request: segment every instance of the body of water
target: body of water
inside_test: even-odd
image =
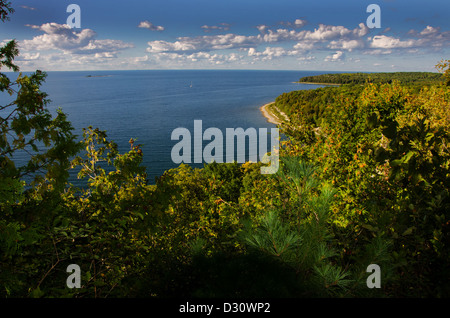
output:
[[[275,128],[274,124],[268,123],[261,113],[259,107],[274,100],[282,93],[296,90],[316,88],[320,86],[294,83],[304,76],[318,75],[324,72],[289,71],[205,70],[150,70],[146,71],[107,71],[49,72],[41,91],[47,92],[51,101],[49,108],[54,113],[59,106],[67,115],[81,140],[83,128],[90,126],[107,131],[108,138],[116,142],[121,153],[130,150],[129,138],[136,139],[136,144],[143,144],[144,162],[151,183],[166,170],[178,166],[171,160],[171,150],[178,141],[171,141],[172,130],[183,126],[193,133],[194,120],[202,120],[203,130],[212,127],[221,129],[225,135],[225,128]],[[17,74],[8,74],[12,80]],[[76,185],[77,180],[70,180]]]

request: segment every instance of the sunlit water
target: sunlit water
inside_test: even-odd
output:
[[[48,76],[42,90],[48,93],[51,100],[49,108],[53,114],[59,106],[67,115],[80,139],[82,135],[82,128],[90,126],[107,131],[108,138],[116,142],[121,153],[130,150],[129,138],[137,139],[136,144],[141,144],[144,155],[143,165],[147,167],[148,178],[151,183],[166,170],[178,166],[171,158],[171,150],[178,141],[170,139],[173,130],[180,127],[185,127],[193,134],[194,120],[202,120],[203,131],[210,127],[219,128],[225,137],[225,128],[275,128],[274,124],[268,123],[259,110],[260,106],[275,100],[282,93],[296,90],[316,88],[320,86],[294,83],[304,76],[316,75],[324,72],[288,71],[197,70],[154,70],[150,71],[118,71],[48,72]],[[6,93],[1,93],[0,105],[4,105],[7,98]],[[19,163],[27,157],[21,154],[13,159]],[[77,185],[81,185],[72,172],[71,182]],[[10,79],[15,79],[18,74],[8,73]]]

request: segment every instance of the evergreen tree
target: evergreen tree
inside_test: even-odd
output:
[[[300,285],[308,287],[301,296],[332,296],[345,294],[351,281],[348,272],[335,263],[334,259],[337,254],[333,247],[333,238],[328,221],[328,215],[330,211],[330,205],[335,191],[329,185],[321,185],[314,175],[315,169],[312,165],[302,162],[294,157],[282,158],[282,166],[277,175],[293,198],[294,214],[289,216],[285,210],[275,210],[269,211],[257,220],[256,228],[248,227],[243,235],[245,240],[249,247],[278,259],[295,270]]]

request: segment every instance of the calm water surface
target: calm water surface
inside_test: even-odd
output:
[[[296,90],[316,88],[320,86],[294,83],[302,77],[320,74],[325,72],[285,71],[197,70],[154,70],[150,71],[118,71],[48,72],[48,76],[42,90],[48,93],[51,100],[49,107],[53,113],[59,107],[68,115],[77,135],[82,136],[82,128],[90,126],[107,131],[108,138],[117,142],[121,153],[128,151],[130,138],[136,139],[138,143],[143,145],[144,163],[151,183],[166,170],[178,166],[171,161],[171,149],[178,141],[171,141],[171,132],[178,127],[185,127],[193,133],[194,120],[202,120],[203,131],[210,127],[216,127],[222,130],[225,137],[225,128],[272,128],[276,126],[268,123],[260,112],[259,107],[273,100],[282,93]],[[73,175],[70,181],[80,185]],[[13,80],[16,74],[9,74]],[[24,158],[14,158],[19,161]]]

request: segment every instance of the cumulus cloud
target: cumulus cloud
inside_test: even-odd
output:
[[[213,35],[193,37],[179,37],[176,42],[171,42],[159,40],[153,41],[149,41],[148,44],[147,52],[151,53],[172,52],[183,52],[206,51],[228,49],[248,47],[260,42],[260,38],[257,36],[247,36],[232,34],[227,34],[223,35]]]
[[[297,27],[302,27],[307,24],[307,21],[305,20],[300,19],[296,19],[294,22],[294,26]]]
[[[62,50],[64,53],[81,54],[95,54],[110,53],[110,55],[124,49],[133,47],[133,45],[119,40],[112,40],[108,39],[100,40],[95,39],[96,33],[90,29],[84,29],[80,31],[76,31],[65,24],[47,23],[40,26],[32,25],[27,25],[30,27],[44,32],[44,34],[37,36],[30,40],[23,40],[20,44],[21,49],[28,51]]]
[[[332,62],[336,61],[340,61],[343,57],[344,53],[341,51],[335,51],[337,52],[332,55],[328,56],[323,60],[326,61],[332,61]]]
[[[38,52],[36,53],[22,53],[16,58],[18,62],[19,61],[31,61],[39,59],[40,55],[40,53]]]
[[[269,29],[269,26],[265,25],[257,25],[256,28],[263,34],[267,32],[265,31]]]
[[[252,48],[248,49],[248,56],[254,57],[261,58],[261,60],[272,60],[273,58],[277,58],[285,56],[293,56],[299,54],[299,50],[292,50],[286,49],[282,47],[267,47],[262,51],[258,51],[254,48]]]
[[[400,39],[384,35],[379,35],[373,37],[370,43],[370,47],[375,48],[384,49],[405,48],[409,48],[415,45],[416,41],[411,39],[404,41],[400,40]]]
[[[366,35],[370,32],[370,29],[363,23],[358,24],[359,28],[356,28],[352,31],[354,35],[358,37],[362,37]]]
[[[304,57],[316,52],[328,52],[322,61],[329,62],[334,62],[346,60],[353,61],[350,55],[347,59],[347,54],[357,52],[367,55],[386,55],[402,52],[406,54],[418,54],[420,50],[429,49],[437,50],[450,46],[450,32],[442,32],[439,28],[428,26],[422,30],[411,32],[403,36],[393,36],[389,34],[392,30],[386,29],[374,35],[370,35],[372,31],[363,22],[352,28],[346,26],[319,24],[313,28],[306,28],[309,22],[300,18],[290,22],[279,22],[275,27],[264,24],[256,25],[256,35],[226,33],[228,34],[209,35],[190,37],[179,37],[171,41],[167,40],[157,40],[148,42],[147,52],[165,61],[190,62],[226,63],[234,60],[246,63],[252,64],[256,61],[267,61],[287,57],[292,57],[301,62],[313,61]],[[229,24],[219,24],[214,26],[206,25],[201,27],[205,32],[218,31],[228,31]],[[227,54],[222,54],[224,50],[234,50],[232,58],[226,58]]]
[[[244,49],[253,48],[263,44],[271,44],[292,42],[294,46],[293,49],[299,51],[311,50],[315,48],[328,49],[335,49],[351,51],[355,49],[364,47],[364,43],[362,37],[369,32],[367,27],[361,23],[356,29],[349,29],[343,26],[336,26],[320,24],[319,27],[312,30],[299,30],[284,28],[280,28],[273,30],[266,25],[259,25],[256,27],[261,33],[257,35],[240,35],[231,33],[220,35],[212,35],[192,37],[179,37],[174,41],[169,41],[157,40],[148,42],[147,52],[151,53],[174,52],[180,52],[191,53],[199,51],[207,51],[231,49]],[[298,26],[302,26],[308,23],[304,20],[298,19],[293,24]],[[210,26],[204,26],[205,29],[210,29]]]
[[[305,35],[305,39],[316,40],[327,40],[334,39],[339,37],[343,37],[349,35],[352,31],[343,26],[335,26],[320,24],[318,29],[317,27],[313,32],[307,32]]]
[[[311,61],[316,59],[316,57],[314,56],[308,55],[310,56],[301,56],[297,58],[297,60],[302,61]]]
[[[0,42],[0,47],[3,47],[4,46],[11,41],[13,41],[13,39],[5,39],[1,41]]]
[[[205,25],[201,26],[202,30],[203,28],[205,32],[218,31],[227,31],[230,29],[231,25],[227,23],[220,23],[220,24],[216,26],[211,26]]]
[[[24,9],[33,11],[38,10],[36,8],[24,5],[19,6]]]
[[[431,26],[428,26],[419,33],[414,35],[418,38],[416,47],[417,46],[432,47],[436,48],[449,47],[450,45],[450,31],[441,31],[439,27],[436,28]]]
[[[190,43],[183,41],[170,42],[159,40],[155,40],[157,41],[152,41],[148,42],[149,47],[147,48],[147,52],[152,53],[172,52],[189,51],[193,51],[197,49],[197,47],[194,43]]]
[[[119,51],[133,47],[133,45],[119,40],[106,39],[104,40],[94,40],[89,42],[88,45],[72,50],[71,53],[80,54],[97,54],[108,53],[107,56],[110,57]]]
[[[185,67],[188,66],[208,66],[215,65],[213,66],[225,65],[228,63],[238,62],[242,61],[243,57],[237,53],[223,54],[214,53],[208,52],[196,52],[188,54],[181,53],[177,52],[163,52],[158,54],[154,54],[148,59],[156,63],[163,63],[166,67],[173,68],[177,68],[181,66]]]
[[[363,40],[359,39],[350,40],[338,39],[340,40],[335,40],[331,41],[328,45],[328,48],[333,49],[340,49],[347,50],[350,52],[355,49],[364,47],[364,43]]]
[[[148,29],[152,31],[163,31],[166,29],[162,26],[158,26],[154,25],[150,22],[147,20],[146,20],[139,23],[138,28],[143,28]]]
[[[307,20],[299,19],[297,19],[293,22],[280,22],[281,25],[284,25],[290,27],[296,28],[300,28],[306,25],[307,24]]]
[[[385,35],[375,35],[377,36],[366,38],[368,43],[367,48],[370,50],[363,53],[368,54],[390,54],[399,51],[403,51],[407,53],[418,53],[420,49],[424,49],[429,50],[429,49],[438,50],[450,46],[450,31],[441,32],[440,28],[436,28],[431,26],[428,26],[421,31],[411,30],[407,33],[408,37],[402,38]]]
[[[352,61],[352,53],[357,52],[369,55],[386,55],[401,52],[405,54],[417,54],[424,50],[439,50],[450,45],[450,31],[442,31],[439,27],[428,26],[421,30],[411,30],[408,34],[392,36],[389,28],[371,35],[372,30],[362,23],[354,27],[321,24],[307,28],[308,22],[302,18],[289,22],[281,22],[272,27],[264,24],[257,25],[252,34],[236,34],[228,32],[231,24],[221,23],[214,25],[204,25],[200,28],[209,34],[178,37],[170,40],[167,38],[148,41],[145,56],[131,57],[126,61],[118,59],[118,53],[134,46],[130,43],[113,39],[97,39],[97,33],[90,29],[75,30],[64,24],[51,23],[27,26],[42,33],[30,39],[19,42],[22,63],[32,63],[37,60],[74,65],[85,63],[125,63],[136,65],[162,64],[166,67],[176,67],[216,65],[225,65],[229,63],[252,64],[256,61],[270,61],[290,56],[294,62],[305,63],[313,60],[316,52],[325,52],[323,62]],[[154,31],[164,31],[164,27],[155,25],[146,20],[139,23],[138,27]]]
[[[193,62],[202,61],[206,62],[210,64],[214,64],[216,65],[223,64],[229,62],[233,62],[237,61],[242,58],[237,54],[236,53],[226,54],[218,54],[216,53],[212,54],[208,52],[198,52],[186,56],[186,60],[187,59]]]
[[[267,61],[287,57],[293,57],[302,62],[310,61],[314,58],[305,58],[312,50],[322,50],[326,51],[333,50],[335,53],[326,57],[324,61],[338,61],[343,59],[344,53],[367,47],[367,40],[363,37],[371,31],[362,23],[352,29],[341,26],[319,24],[316,28],[309,30],[302,28],[307,24],[306,20],[297,19],[293,22],[279,23],[289,27],[273,29],[263,24],[256,26],[259,32],[257,35],[222,34],[218,35],[208,35],[192,37],[179,37],[172,41],[159,40],[149,41],[146,51],[159,61],[174,62],[205,62],[219,64],[235,61],[243,63],[249,61],[250,65],[255,61]],[[230,55],[216,54],[217,50],[238,50]],[[205,26],[201,27],[206,30],[220,30],[218,27]],[[246,52],[245,56],[238,52]]]
[[[53,23],[46,23],[41,26],[29,25],[32,28],[45,32],[45,34],[35,37],[31,40],[23,40],[21,47],[26,50],[44,50],[59,49],[65,51],[69,51],[87,46],[95,37],[95,31],[88,29],[84,29],[79,32],[74,31],[70,26]]]
[[[420,32],[420,35],[430,35],[435,34],[439,32],[439,28],[435,28],[431,26],[427,26],[425,29]]]
[[[292,47],[296,50],[301,51],[308,51],[312,50],[315,46],[315,43],[311,41],[302,41],[297,43]]]
[[[248,51],[248,56],[253,56],[257,57],[264,56],[266,60],[267,59],[271,59],[275,57],[279,57],[283,56],[287,54],[287,52],[284,48],[280,47],[266,47],[264,51],[260,52],[257,52],[255,48],[250,48]]]

